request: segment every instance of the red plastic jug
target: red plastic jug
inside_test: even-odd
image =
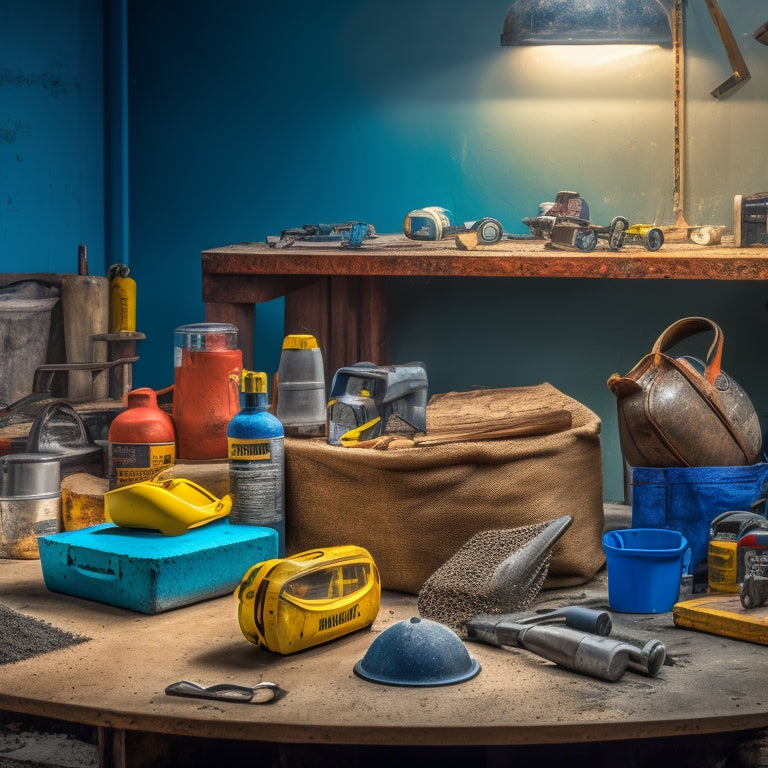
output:
[[[174,426],[170,416],[158,407],[155,391],[149,388],[140,388],[127,393],[127,408],[113,419],[109,431],[109,467],[110,489],[151,479],[163,470],[174,466],[176,450]]]

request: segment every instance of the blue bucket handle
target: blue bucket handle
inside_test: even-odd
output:
[[[686,574],[690,573],[690,568],[692,556],[692,552],[691,547],[687,547],[683,555],[682,562],[682,574]],[[683,541],[687,543],[684,537]]]
[[[608,545],[618,549],[623,549],[625,545],[623,537],[616,531],[610,531],[605,534],[604,539],[604,543],[608,544]]]

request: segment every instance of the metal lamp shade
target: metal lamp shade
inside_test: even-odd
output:
[[[647,44],[671,45],[670,7],[672,0],[516,0],[506,14],[501,39],[501,46],[549,44]]]

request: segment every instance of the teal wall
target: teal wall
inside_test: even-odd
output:
[[[105,195],[102,4],[97,0],[7,0],[0,4],[0,272],[76,272],[78,245],[87,245],[91,274],[105,275]]]
[[[672,224],[672,53],[666,48],[539,48],[500,48],[499,35],[510,0],[476,0],[472,3],[338,0],[332,4],[130,0],[99,2],[18,1],[0,9],[0,174],[0,270],[36,269],[70,270],[78,242],[88,242],[95,263],[128,260],[139,285],[139,329],[147,333],[133,382],[160,388],[172,379],[172,332],[177,325],[204,320],[199,253],[206,248],[263,237],[305,223],[361,219],[383,232],[400,231],[405,212],[424,205],[446,205],[461,220],[494,215],[512,232],[525,232],[521,220],[561,189],[577,189],[588,201],[596,223],[621,213],[634,222]],[[760,284],[676,281],[399,279],[391,281],[391,362],[426,361],[432,393],[475,386],[516,386],[548,381],[592,408],[602,417],[607,499],[624,496],[614,401],[604,382],[612,372],[626,373],[670,322],[689,313],[711,316],[726,330],[725,368],[747,389],[761,413],[768,413],[763,350],[767,339],[766,289]],[[732,196],[767,190],[768,49],[750,36],[767,19],[764,0],[720,0],[754,77],[740,91],[718,102],[708,92],[731,72],[725,52],[703,3],[686,3],[685,214],[690,224],[733,224]],[[258,307],[256,365],[271,373],[277,366],[282,333],[281,300]],[[46,91],[37,76],[50,70],[71,87],[64,96]],[[24,171],[15,153],[39,162]]]

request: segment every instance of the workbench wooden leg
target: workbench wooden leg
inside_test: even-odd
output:
[[[251,303],[220,303],[210,302],[205,305],[206,322],[228,323],[234,325],[238,328],[238,343],[243,355],[243,365],[245,369],[252,370],[254,363],[255,329],[255,305]]]
[[[98,729],[98,752],[99,768],[160,768],[164,766],[173,766],[177,764],[171,749],[169,737],[161,734],[110,728],[101,726]]]
[[[98,760],[99,768],[125,768],[126,764],[125,759],[125,731],[99,726],[98,729]]]
[[[387,325],[386,279],[375,277],[338,277],[325,279],[285,294],[285,333],[309,333],[315,336],[323,353],[327,386],[339,368],[361,361],[369,361],[380,365],[389,364]]]
[[[373,277],[358,278],[361,303],[360,355],[362,360],[370,360],[382,365],[390,364],[394,361],[389,360],[387,282],[385,278]]]

